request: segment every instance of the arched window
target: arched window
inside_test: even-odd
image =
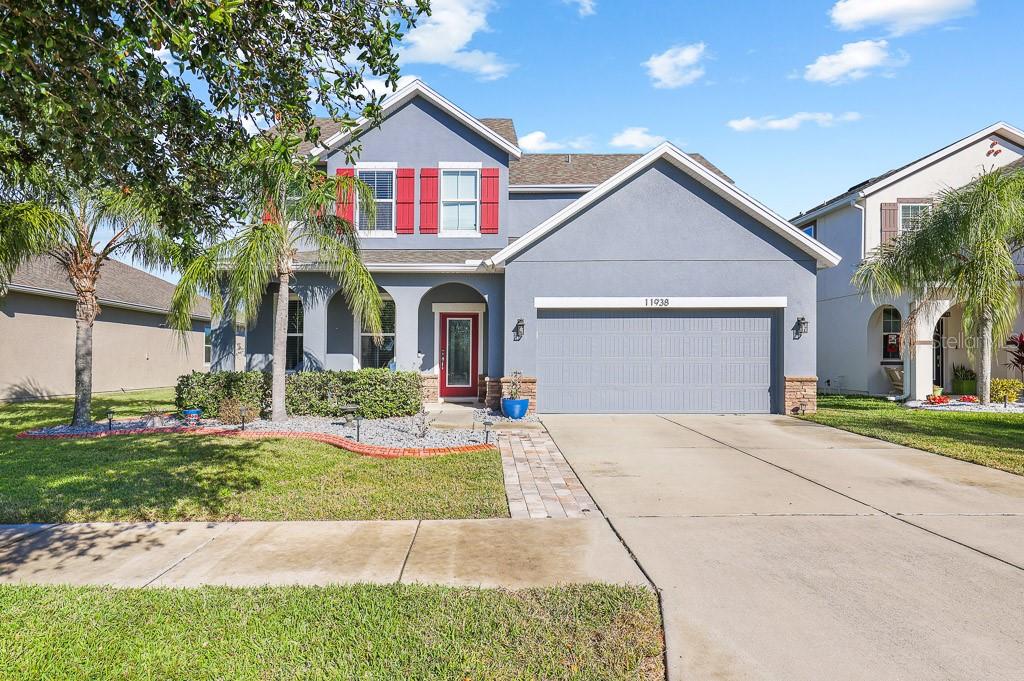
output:
[[[394,301],[388,295],[382,295],[383,304],[381,310],[381,320],[383,341],[378,345],[375,341],[373,334],[363,325],[360,330],[360,367],[365,368],[387,368],[394,359],[395,355],[396,329],[396,310]]]
[[[288,308],[286,348],[286,359],[285,368],[290,371],[299,369],[303,358],[303,306],[301,300],[293,294],[289,299]]]
[[[892,307],[885,307],[882,312],[882,360],[901,360],[901,346],[902,318],[900,312],[896,309]]]

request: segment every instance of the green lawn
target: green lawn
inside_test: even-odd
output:
[[[818,412],[803,418],[830,426],[892,442],[999,469],[1024,476],[1024,414],[1010,414],[913,410],[880,398],[829,395],[818,397]]]
[[[41,522],[180,520],[416,519],[506,517],[508,512],[498,451],[423,459],[384,460],[360,456],[330,446],[301,440],[248,440],[181,435],[121,436],[100,439],[16,440],[13,435],[24,430],[68,421],[73,401],[61,399],[0,406],[0,523]],[[95,396],[93,410],[98,419],[112,406],[119,417],[139,416],[153,409],[173,410],[173,391],[165,389]]]
[[[180,590],[34,586],[0,587],[0,677],[23,679],[93,678],[171,679],[664,679],[661,627],[656,595],[643,588],[594,585],[510,591],[400,585],[235,589],[216,587]]]

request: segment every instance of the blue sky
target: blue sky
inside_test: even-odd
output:
[[[433,0],[434,13],[408,36],[403,49],[403,74],[419,77],[467,111],[479,117],[512,117],[526,151],[645,151],[664,138],[706,156],[748,192],[788,218],[866,178],[930,152],[1001,119],[1023,127],[1020,26],[1024,20],[1024,3],[1012,0],[799,0],[795,2],[596,0]]]

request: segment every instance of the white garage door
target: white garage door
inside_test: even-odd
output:
[[[768,310],[621,310],[538,310],[538,410],[543,413],[766,413],[772,411],[773,355],[773,312]]]

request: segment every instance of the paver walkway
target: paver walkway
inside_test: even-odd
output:
[[[483,520],[321,521],[209,523],[92,523],[57,525],[0,525],[0,583],[189,587],[210,584],[234,586],[359,583],[418,583],[463,586],[521,588],[592,582],[650,585],[608,524],[585,519],[537,520],[487,519]]]
[[[497,439],[501,456],[506,490],[511,518],[565,518],[602,517],[596,505],[562,454],[546,431],[534,431],[526,433],[498,434]]]

